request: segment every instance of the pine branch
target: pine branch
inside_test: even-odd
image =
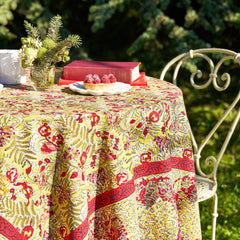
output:
[[[68,40],[71,45],[71,47],[76,47],[77,49],[80,45],[81,47],[82,42],[80,37],[81,36],[77,35],[71,34],[73,35],[70,35],[65,39]]]
[[[40,34],[38,29],[37,27],[33,27],[28,21],[24,20],[24,24],[26,31],[28,35],[28,37],[32,37],[34,39],[38,39],[40,38]]]
[[[70,35],[65,39],[61,41],[60,36],[59,30],[62,25],[61,16],[57,15],[50,20],[47,34],[46,38],[41,39],[38,28],[32,26],[29,22],[25,21],[25,27],[28,34],[28,38],[23,38],[21,39],[23,46],[21,50],[23,54],[23,64],[25,68],[32,65],[36,67],[40,70],[46,68],[51,68],[57,63],[61,61],[66,62],[70,60],[69,54],[69,50],[73,47],[79,47],[81,44],[81,39],[79,35]]]
[[[49,49],[48,53],[39,63],[38,61],[40,60],[36,59],[35,63],[39,65],[39,66],[42,65],[54,66],[58,61],[59,63],[59,57],[61,57],[65,54],[62,53],[69,50],[73,47],[78,47],[82,44],[81,39],[79,35],[69,35],[67,38],[57,43],[57,46],[51,49]]]
[[[47,38],[49,38],[56,42],[60,40],[60,37],[59,30],[62,26],[62,19],[60,15],[58,15],[54,17],[50,20],[47,36]]]

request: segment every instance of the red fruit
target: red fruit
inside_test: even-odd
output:
[[[93,75],[91,74],[89,74],[85,76],[84,82],[87,83],[92,83],[94,79],[93,80]]]
[[[93,80],[94,85],[95,84],[97,84],[101,83],[101,82],[100,78],[97,78]]]
[[[109,79],[108,75],[105,74],[105,76],[104,74],[101,80],[102,80],[102,83],[110,83],[110,79]]]
[[[98,74],[94,74],[93,77],[93,82],[96,83],[100,83],[101,81],[101,80]]]
[[[89,78],[86,82],[86,83],[91,84],[93,84],[94,80],[93,78]]]
[[[113,83],[117,81],[116,77],[112,74],[109,74],[108,77],[111,83]]]

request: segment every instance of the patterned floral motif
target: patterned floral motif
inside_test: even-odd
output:
[[[120,219],[116,217],[111,217],[114,216],[114,213],[106,211],[105,211],[100,214],[102,215],[97,215],[93,218],[89,220],[90,224],[92,223],[90,222],[94,222],[95,226],[94,229],[91,229],[89,235],[88,239],[91,240],[96,239],[103,240],[107,239],[111,240],[115,239],[122,240],[128,240],[127,235],[126,228],[125,230],[124,224]]]
[[[154,177],[154,178],[147,180],[143,179],[137,186],[138,188],[140,185],[140,193],[138,198],[137,196],[137,200],[141,202],[143,204],[148,207],[151,207],[156,202],[158,198],[161,198],[163,202],[164,201],[171,201],[172,198],[173,200],[173,193],[171,181],[169,177],[160,177],[158,178]]]
[[[8,126],[2,126],[4,127],[0,127],[0,147],[4,147],[2,146],[6,145],[6,143],[10,141],[11,137],[11,136],[15,134],[14,129],[11,125],[9,128]]]
[[[20,89],[4,88],[0,96],[0,234],[5,239],[29,240],[84,240],[88,239],[121,240],[158,240],[174,240],[178,239],[191,240],[201,239],[201,235],[196,194],[194,167],[188,121],[186,115],[181,91],[171,84],[148,77],[148,87],[135,86],[131,90],[120,95],[104,96],[85,96],[74,93],[64,86],[55,86],[51,92],[31,92],[26,85]]]
[[[45,138],[46,142],[41,147],[41,151],[43,154],[47,154],[52,152],[57,151],[59,145],[62,145],[64,140],[63,138],[60,134],[52,136],[52,139],[51,136],[51,128],[47,123],[43,123],[43,125],[39,127],[38,131],[41,136]]]

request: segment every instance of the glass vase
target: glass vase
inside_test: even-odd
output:
[[[55,68],[53,67],[47,67],[31,66],[30,69],[30,77],[32,86],[35,91],[45,91],[50,90],[53,84],[54,84],[55,74]]]

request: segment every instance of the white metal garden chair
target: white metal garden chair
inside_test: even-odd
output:
[[[194,159],[196,167],[196,177],[198,197],[199,202],[212,198],[213,198],[212,227],[212,240],[215,239],[217,215],[218,217],[217,208],[218,201],[217,194],[217,171],[220,161],[224,154],[228,144],[235,130],[240,118],[240,109],[238,104],[240,99],[240,91],[238,87],[236,97],[224,114],[218,121],[209,133],[200,144],[197,143],[193,134],[191,132],[192,138]],[[164,68],[161,73],[160,80],[166,80],[165,76],[169,71],[172,66],[174,66],[173,77],[173,83],[177,86],[177,79],[180,69],[186,62],[193,61],[193,59],[201,60],[207,63],[210,69],[207,69],[208,75],[207,79],[202,79],[203,72],[198,69],[191,74],[190,79],[191,86],[197,89],[204,89],[212,85],[217,91],[221,92],[227,89],[231,82],[230,74],[225,72],[218,77],[220,67],[224,68],[226,61],[234,63],[240,64],[240,54],[230,50],[217,48],[202,48],[204,49],[191,50],[172,59]],[[201,167],[201,154],[209,141],[213,136],[233,109],[236,111],[236,115],[221,147],[217,157],[211,156],[207,157],[204,163],[207,164],[213,161],[213,168],[210,173],[206,173]],[[197,83],[198,79],[204,80],[202,84]],[[219,58],[216,60],[216,55]]]

